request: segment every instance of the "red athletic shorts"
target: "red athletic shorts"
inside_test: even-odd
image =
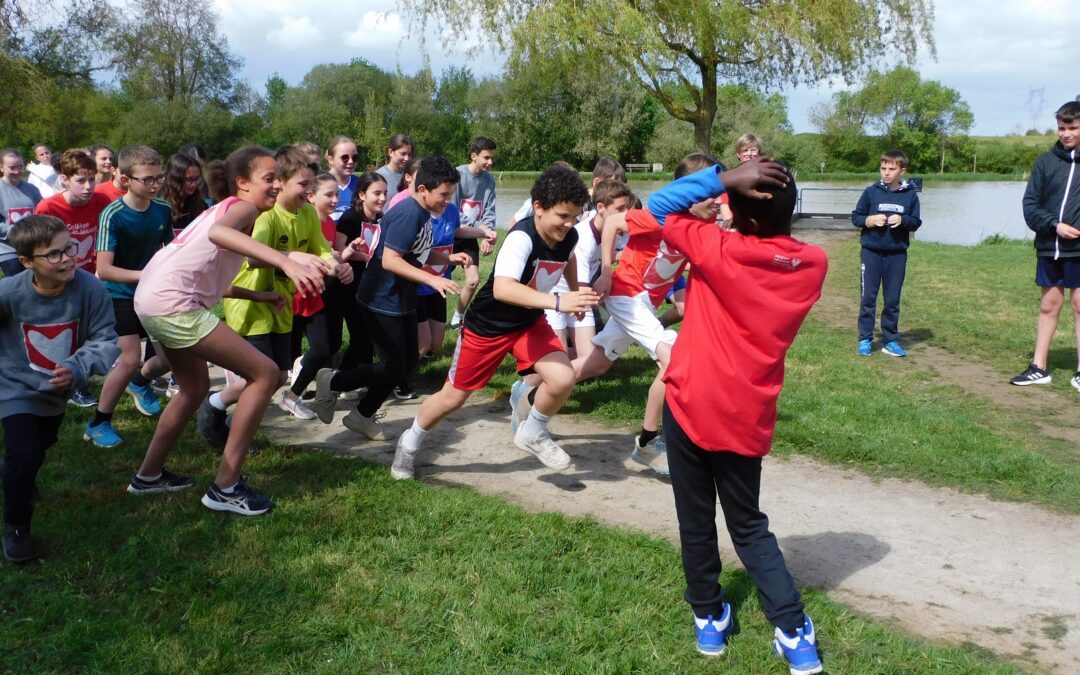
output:
[[[459,337],[447,379],[455,388],[464,391],[480,390],[489,382],[506,355],[512,353],[517,361],[517,373],[524,374],[531,372],[535,363],[549,353],[565,350],[543,315],[527,328],[513,333],[492,337],[483,337],[463,328]]]

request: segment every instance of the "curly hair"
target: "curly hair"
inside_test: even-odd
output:
[[[558,203],[568,202],[582,207],[589,199],[588,191],[577,172],[564,166],[551,165],[536,180],[531,190],[531,198],[534,203],[539,203],[540,207],[546,209],[554,207]]]

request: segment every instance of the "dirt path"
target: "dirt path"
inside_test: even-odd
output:
[[[1080,671],[1080,518],[1049,513],[1033,506],[1000,502],[908,481],[878,480],[803,458],[784,460],[766,458],[762,502],[799,584],[821,588],[855,609],[929,640],[973,643],[1034,668],[1063,673]],[[576,463],[565,473],[552,473],[512,447],[505,399],[492,401],[478,396],[429,435],[417,465],[420,480],[463,486],[505,497],[531,511],[556,511],[575,516],[591,515],[612,525],[632,527],[679,543],[670,484],[628,460],[630,429],[606,426],[578,417],[559,417],[552,425]],[[1080,427],[1062,418],[1046,420],[1046,410],[1071,409],[1075,402],[1051,390],[1011,387],[1001,373],[917,341],[909,349],[911,364],[932,368],[941,379],[1036,423],[1048,435],[1080,443]],[[263,429],[281,442],[321,448],[390,465],[394,444],[365,442],[339,424],[346,407],[343,403],[334,424],[300,423],[272,409]],[[853,326],[855,299],[826,294],[813,311],[830,325]],[[387,425],[395,437],[409,425],[418,405],[389,403]],[[844,231],[800,231],[799,236],[828,248],[851,233]],[[724,563],[737,564],[726,536],[722,543]]]
[[[1062,673],[1080,671],[1080,577],[1075,573],[1080,555],[1080,518],[1051,514],[1031,506],[993,502],[984,498],[897,480],[877,480],[802,458],[787,460],[766,459],[762,501],[798,582],[827,590],[830,596],[860,611],[927,639],[954,643],[971,642],[1040,669]],[[628,459],[629,429],[611,428],[577,417],[558,417],[552,428],[575,461],[570,471],[554,474],[512,447],[507,402],[477,397],[428,435],[417,465],[420,480],[468,487],[505,497],[531,511],[556,511],[575,516],[591,515],[609,524],[634,528],[677,542],[677,525],[670,485]],[[369,443],[339,424],[347,408],[343,402],[333,425],[297,421],[272,408],[263,430],[277,441],[325,449],[388,465],[393,459],[393,442]],[[396,438],[410,423],[418,404],[388,403],[386,424]],[[725,564],[737,564],[726,536],[721,542]]]

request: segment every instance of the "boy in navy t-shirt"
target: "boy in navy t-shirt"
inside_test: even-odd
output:
[[[427,157],[421,161],[414,180],[414,194],[389,212],[382,221],[380,239],[363,275],[355,297],[379,361],[341,372],[327,368],[320,370],[316,377],[316,397],[311,407],[324,424],[332,421],[338,393],[366,387],[368,392],[342,421],[345,426],[374,440],[388,440],[375,414],[393,390],[416,366],[419,358],[416,310],[418,283],[430,286],[445,298],[446,294],[460,292],[457,284],[447,278],[424,271],[423,266],[445,264],[470,265],[468,254],[432,250],[431,218],[442,213],[452,198],[459,176],[453,165],[443,157]]]
[[[552,439],[546,425],[571,394],[576,379],[566,351],[545,318],[544,309],[580,314],[597,305],[600,296],[588,289],[579,291],[573,252],[578,239],[574,226],[589,195],[576,172],[562,167],[550,167],[538,178],[531,191],[535,216],[518,222],[506,238],[496,258],[493,273],[475,297],[464,316],[463,327],[444,387],[424,402],[412,424],[398,442],[391,473],[395,479],[413,479],[415,458],[424,435],[449,414],[462,407],[472,392],[485,386],[507,354],[513,353],[521,376],[535,372],[541,379],[530,415],[516,430],[514,442],[519,449],[538,458],[546,467],[562,471],[571,465],[570,457]],[[562,294],[551,291],[565,273],[571,290]]]

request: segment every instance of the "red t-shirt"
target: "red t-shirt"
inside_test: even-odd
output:
[[[126,193],[114,185],[113,181],[106,182],[97,184],[95,188],[95,194],[104,194],[109,200],[111,202],[121,197]]]
[[[823,249],[786,236],[762,238],[724,231],[718,226],[683,213],[668,215],[663,234],[666,242],[687,254],[691,267],[683,324],[665,375],[667,405],[688,436],[702,449],[731,452],[757,458],[770,452],[776,418],[776,402],[783,384],[785,356],[812,305],[820,297],[828,262]]]
[[[308,317],[314,316],[325,307],[322,297],[319,295],[302,296],[298,290],[294,295],[292,302],[292,308],[295,316]],[[328,217],[320,222],[320,226],[323,233],[332,249],[336,235],[336,222]]]
[[[55,216],[64,222],[67,227],[72,239],[78,246],[76,261],[78,267],[90,273],[96,273],[96,242],[99,226],[99,218],[102,211],[110,202],[109,198],[95,191],[88,203],[79,207],[72,206],[65,197],[65,192],[59,192],[39,202],[35,209],[35,214]]]
[[[664,242],[664,230],[647,209],[635,209],[626,213],[626,222],[630,237],[612,277],[610,295],[633,297],[646,290],[654,307],[660,307],[666,294],[685,269],[687,258],[670,245]]]

